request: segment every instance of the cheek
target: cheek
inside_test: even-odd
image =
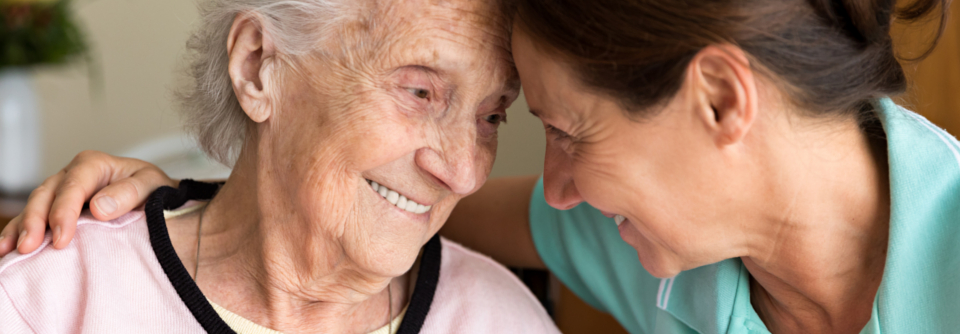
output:
[[[677,191],[676,186],[680,177],[675,161],[676,157],[672,148],[653,137],[665,135],[655,133],[650,136],[634,136],[606,142],[580,146],[571,165],[572,178],[582,198],[593,206],[603,211],[620,214],[629,217],[634,228],[632,239],[627,241],[639,250],[641,239],[645,245],[652,240],[657,244],[665,244],[676,237],[677,212],[692,209]],[[633,134],[644,133],[637,129]]]
[[[576,156],[567,159],[571,167],[571,173],[573,181],[584,200],[601,210],[617,213],[626,213],[626,209],[638,201],[635,190],[638,185],[629,181],[642,179],[642,175],[638,174],[635,166],[626,158],[629,152],[623,152],[618,143],[609,143],[607,144],[597,144],[579,148]],[[557,155],[566,156],[563,152]]]
[[[634,183],[634,187],[643,186],[645,197],[651,204],[655,203],[661,219],[671,219],[679,227],[697,221],[703,212],[715,205],[714,195],[720,190],[716,186],[727,177],[718,172],[719,165],[711,158],[712,154],[709,145],[700,143],[709,142],[682,131],[667,132],[665,133],[656,133],[657,141],[651,140],[650,144],[635,148],[639,157],[633,160],[643,179]]]
[[[310,91],[296,92],[283,100],[283,111],[278,114],[277,126],[273,127],[278,133],[277,137],[287,142],[282,144],[284,160],[299,159],[314,163],[320,160],[336,159],[343,165],[336,167],[349,172],[357,172],[367,170],[394,160],[414,150],[423,136],[423,123],[426,119],[425,115],[413,113],[392,93],[368,88],[367,85],[354,83],[349,93],[338,91],[334,94],[319,94],[316,88]],[[408,94],[404,90],[394,94]]]
[[[351,124],[336,134],[336,141],[344,143],[344,151],[349,157],[349,164],[351,171],[360,172],[367,171],[392,162],[413,152],[422,147],[427,136],[425,131],[426,127],[422,119],[405,116],[393,106],[388,105],[370,106],[368,110],[376,110],[367,116],[351,120]]]
[[[495,137],[490,140],[485,140],[478,144],[477,157],[475,162],[476,166],[475,170],[476,174],[477,183],[474,191],[478,190],[485,182],[490,174],[495,161],[498,145],[498,139]]]

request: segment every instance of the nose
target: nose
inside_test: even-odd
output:
[[[543,181],[544,183],[544,193],[546,202],[551,206],[560,210],[566,210],[574,208],[583,201],[575,183],[572,172],[572,157],[568,154],[554,145],[549,144],[549,138],[545,156]]]
[[[476,129],[469,127],[458,127],[454,129],[441,130],[435,145],[418,150],[415,158],[416,162],[422,169],[431,174],[455,193],[465,195],[472,193],[475,189],[477,184],[477,160]]]

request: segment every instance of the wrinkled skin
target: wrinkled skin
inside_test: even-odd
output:
[[[387,305],[392,303],[395,316],[407,301],[410,271],[423,245],[441,228],[458,200],[476,191],[486,180],[496,155],[498,126],[506,117],[505,110],[519,95],[519,81],[510,56],[509,25],[495,2],[462,0],[444,1],[382,1],[355,2],[348,19],[334,35],[319,42],[323,51],[304,56],[285,55],[275,49],[269,27],[262,29],[256,15],[238,15],[230,34],[230,73],[238,100],[250,120],[241,154],[228,181],[203,213],[168,220],[171,239],[186,268],[193,268],[199,215],[203,216],[201,257],[197,283],[208,298],[250,320],[283,332],[369,332],[385,324]],[[370,179],[432,209],[420,215],[400,210],[371,189]],[[393,287],[394,300],[388,300],[386,286]]]
[[[269,57],[269,33],[264,34],[262,69],[239,71],[261,79],[261,93],[246,94],[246,86],[236,89],[242,106],[255,123],[230,180],[208,209],[207,219],[215,226],[219,220],[227,231],[206,238],[212,242],[205,258],[223,259],[207,265],[201,257],[201,272],[213,273],[207,281],[201,274],[200,287],[214,293],[211,298],[257,322],[282,330],[318,330],[304,326],[319,324],[327,331],[340,332],[347,328],[371,330],[381,326],[384,289],[394,277],[403,276],[414,263],[422,246],[438,231],[459,199],[479,189],[491,170],[497,148],[497,129],[508,107],[518,96],[519,82],[510,58],[507,24],[496,16],[496,4],[470,1],[383,1],[359,4],[359,19],[342,27],[337,38],[323,41],[327,52],[302,58],[282,56]],[[433,209],[420,215],[398,209],[371,189],[367,179],[381,184]],[[242,273],[235,286],[266,286],[264,291],[238,293],[225,273]]]
[[[518,94],[519,83],[509,55],[509,41],[504,20],[492,19],[494,5],[464,1],[397,3],[384,1],[361,11],[374,13],[371,18],[346,26],[344,34],[355,38],[330,46],[346,52],[296,61],[296,68],[283,73],[280,113],[258,126],[258,175],[265,184],[268,177],[281,194],[270,197],[286,201],[306,222],[303,235],[323,234],[327,241],[335,240],[348,258],[366,270],[385,276],[401,275],[413,262],[418,250],[442,225],[457,200],[475,191],[485,182],[494,161],[497,144],[496,130],[505,116],[505,110]],[[433,208],[429,213],[416,218],[397,210],[370,189],[365,180],[375,181]]]

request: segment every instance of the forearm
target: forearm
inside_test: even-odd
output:
[[[443,236],[489,256],[507,266],[531,268],[546,268],[534,246],[529,223],[529,211],[530,197],[539,176],[526,176],[491,179],[476,193],[461,200],[440,232]]]

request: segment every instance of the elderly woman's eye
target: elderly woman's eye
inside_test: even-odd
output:
[[[423,99],[425,99],[429,97],[429,90],[417,88],[408,88],[407,91],[408,91],[412,94],[418,98]]]
[[[504,115],[498,114],[492,114],[487,116],[483,119],[490,124],[498,124],[502,122],[506,123],[506,118]]]

